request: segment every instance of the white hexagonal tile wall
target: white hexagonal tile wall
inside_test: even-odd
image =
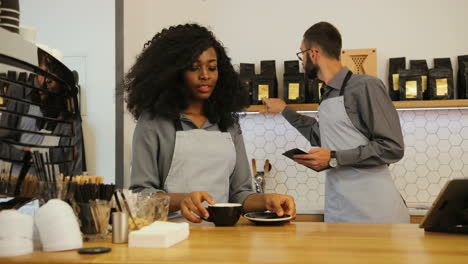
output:
[[[430,197],[429,193],[425,190],[419,190],[417,196],[418,201],[420,202],[424,202],[428,201]]]
[[[463,139],[468,139],[468,127],[465,127],[461,130],[460,135],[461,135]]]
[[[439,171],[429,171],[428,175],[427,176],[428,181],[431,183],[439,183],[441,177],[438,172]]]
[[[297,173],[297,171],[295,165],[291,166],[289,166],[287,167],[285,173],[286,171],[286,175],[288,175],[290,177],[295,177]]]
[[[274,143],[276,136],[274,132],[272,131],[266,131],[264,137],[266,141],[271,141],[274,145]]]
[[[415,172],[416,174],[419,178],[426,177],[427,177],[427,176],[429,172],[428,168],[426,166],[418,165],[418,167],[417,167]]]
[[[461,130],[462,129],[461,124],[457,121],[451,121],[449,124],[448,129],[453,133],[459,133]]]
[[[319,183],[317,179],[315,178],[309,178],[307,181],[307,187],[308,185],[310,189],[312,189],[317,190],[317,189],[319,185]]]
[[[268,142],[266,143],[264,148],[266,153],[269,154],[274,154],[276,151],[276,147],[274,143],[272,142]]]
[[[452,159],[453,158],[451,158],[449,153],[440,153],[439,158],[440,165],[441,164],[448,165]]]
[[[276,183],[281,184],[286,182],[288,178],[286,174],[284,172],[280,171],[278,172],[277,172],[274,178],[276,182]]]
[[[282,124],[277,124],[274,129],[276,135],[281,136],[285,135],[286,131],[286,129],[284,125]]]
[[[438,123],[434,121],[428,121],[425,126],[425,128],[428,134],[429,133],[438,133],[439,129]],[[448,132],[448,129],[447,130]]]
[[[255,124],[254,120],[253,120],[249,118],[249,119],[242,120],[245,122],[242,122],[243,126],[242,125],[243,130],[253,130],[255,126]]]
[[[415,172],[413,171],[407,171],[405,174],[405,179],[407,183],[415,183],[418,177],[417,176]]]
[[[407,185],[405,188],[405,191],[407,195],[411,196],[415,196],[417,194],[418,190],[418,188],[416,184],[412,183],[408,184]]]
[[[309,190],[308,186],[305,184],[298,184],[297,188],[296,189],[299,196],[305,196]]]
[[[281,194],[286,194],[287,190],[288,190],[285,184],[277,184],[276,189],[275,187],[275,192]]]
[[[449,141],[452,146],[459,146],[463,140],[459,134],[452,134],[451,136],[450,134]]]
[[[459,110],[450,110],[452,111],[448,111],[448,116],[449,120],[454,121],[459,121],[462,114],[461,113]]]
[[[419,127],[424,128],[426,124],[427,120],[423,117],[425,116],[421,117],[416,117],[414,121],[415,127]]]
[[[275,120],[271,118],[267,118],[269,119],[266,119],[264,124],[265,128],[271,130],[272,128],[273,130],[276,125]]]
[[[286,185],[289,190],[293,190],[297,188],[298,183],[296,179],[296,178],[289,177],[286,182]]]
[[[425,111],[425,116],[427,120],[434,121],[436,120],[438,116],[438,112],[436,111]]]
[[[449,179],[460,177],[468,178],[468,110],[411,110],[398,112],[405,142],[405,155],[403,159],[389,167],[396,186],[406,200],[411,203],[431,203]],[[323,208],[324,194],[325,172],[317,173],[281,155],[287,149],[298,147],[306,151],[311,148],[309,142],[301,135],[280,115],[261,115],[253,114],[242,117],[240,121],[247,153],[249,159],[255,158],[262,163],[264,159],[269,158],[273,165],[273,170],[266,180],[266,192],[273,192],[288,193],[297,198],[296,203],[299,211],[306,212],[315,208]],[[317,113],[306,113],[307,116],[317,117]]]
[[[440,140],[437,145],[438,150],[441,152],[448,152],[451,146],[450,142],[447,140]]]
[[[310,202],[316,202],[318,200],[319,196],[319,195],[316,191],[312,191],[312,190],[308,192],[306,196],[307,198]]]

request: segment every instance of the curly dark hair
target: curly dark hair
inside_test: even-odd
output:
[[[184,24],[170,27],[162,30],[146,43],[142,52],[137,58],[136,62],[127,74],[124,83],[125,98],[128,109],[137,120],[143,112],[149,112],[151,117],[161,116],[173,119],[179,118],[180,112],[189,106],[189,94],[183,79],[183,73],[191,67],[203,51],[211,47],[215,49],[217,56],[219,77],[214,90],[209,99],[204,102],[203,111],[210,122],[219,124],[227,128],[239,121],[238,112],[243,110],[248,105],[247,92],[242,87],[240,81],[223,46],[208,29],[197,24]]]

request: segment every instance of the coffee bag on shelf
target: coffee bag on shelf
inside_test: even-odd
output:
[[[449,99],[453,99],[454,94],[453,81],[452,71],[447,68],[436,68],[429,70],[429,84],[428,91],[429,99],[432,100]]]
[[[399,101],[400,99],[399,84],[399,71],[401,70],[405,70],[406,68],[406,58],[404,57],[401,57],[397,58],[390,58],[389,61],[389,73],[388,77],[389,85],[389,94],[391,98],[392,101]]]
[[[399,70],[399,82],[400,100],[404,101],[407,100],[423,100],[423,79],[425,72],[417,70]],[[425,77],[426,81],[427,81],[427,76]]]
[[[427,87],[428,87],[427,83],[428,73],[428,68],[426,60],[410,60],[410,70],[419,71],[421,74],[421,80],[422,80],[421,84],[422,90],[422,99],[428,100],[429,99],[429,95],[427,91]]]

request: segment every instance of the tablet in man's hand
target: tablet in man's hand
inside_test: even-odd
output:
[[[287,151],[282,154],[283,155],[291,159],[295,159],[292,157],[295,155],[304,154],[308,154],[308,153],[303,151],[303,150],[296,148],[295,148]],[[312,168],[308,167],[309,168],[317,172],[319,172],[331,168],[329,167],[323,169],[317,170],[316,170]]]
[[[303,150],[296,148],[292,149],[291,149],[287,151],[282,154],[283,155],[291,159],[295,159],[292,157],[295,155],[303,154],[307,154],[308,153],[303,151]]]

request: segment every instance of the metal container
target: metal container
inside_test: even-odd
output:
[[[116,212],[112,213],[112,243],[128,243],[128,214],[125,212]]]

